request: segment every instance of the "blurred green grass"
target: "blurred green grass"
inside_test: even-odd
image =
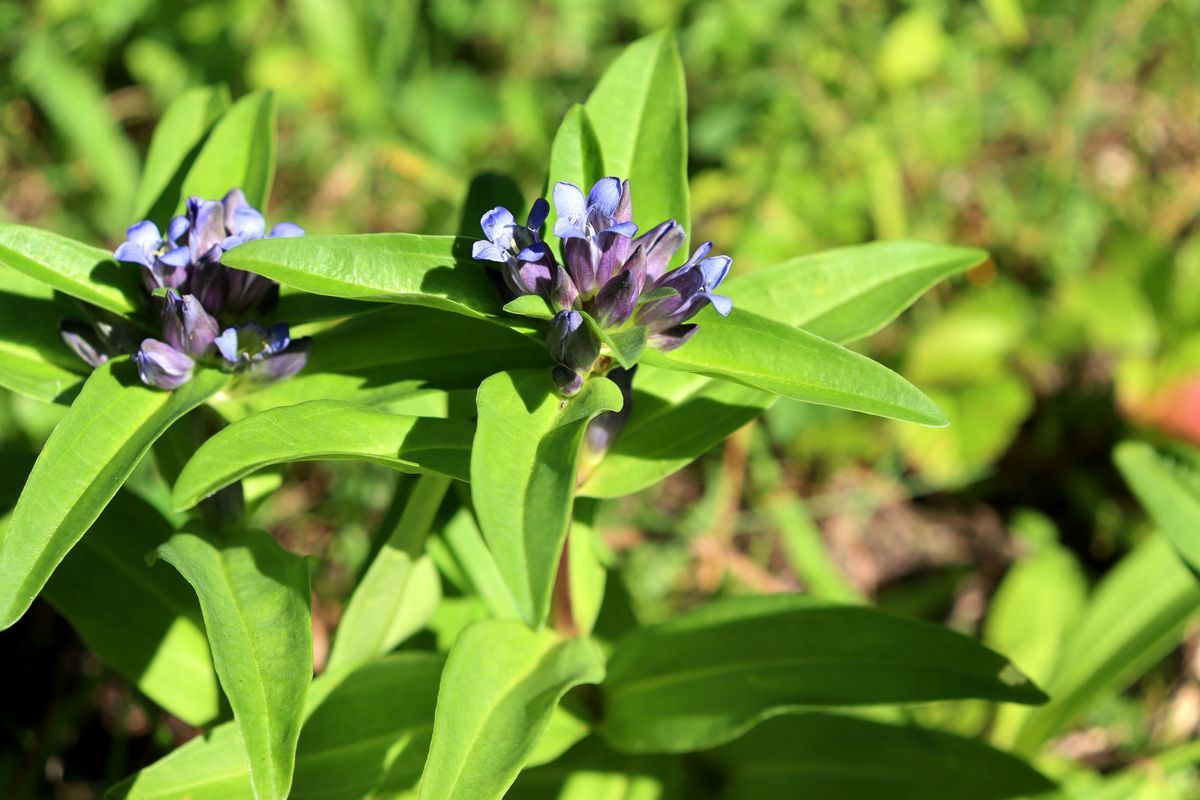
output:
[[[954,422],[947,430],[918,429],[812,406],[781,402],[758,424],[659,487],[606,510],[606,540],[624,571],[633,607],[646,619],[660,618],[718,592],[808,589],[839,598],[867,597],[889,608],[978,631],[1005,565],[1024,551],[1028,525],[1066,544],[1096,577],[1147,530],[1110,463],[1111,449],[1133,426],[1200,441],[1200,426],[1168,424],[1160,399],[1200,374],[1200,3],[1190,0],[787,1],[683,0],[425,0],[172,0],[0,2],[0,219],[37,225],[99,243],[113,243],[128,223],[139,155],[167,103],[188,87],[224,82],[235,94],[271,87],[280,97],[280,164],[269,216],[296,220],[314,232],[410,231],[452,233],[471,177],[483,170],[512,175],[529,198],[541,190],[551,137],[565,109],[581,99],[623,44],[661,27],[676,29],[687,73],[694,232],[735,256],[735,271],[753,270],[802,253],[879,238],[916,238],[986,247],[993,262],[923,299],[897,322],[861,345],[931,393]],[[296,550],[325,556],[316,616],[328,626],[366,557],[394,477],[368,466],[289,470],[286,488],[262,507],[260,518]],[[1190,734],[1148,722],[1164,714],[1187,664],[1173,660],[1133,695],[1099,709],[1088,722],[1111,734],[1096,760],[1106,767]],[[0,398],[0,435],[7,449],[36,449],[54,422],[54,411],[7,396]]]

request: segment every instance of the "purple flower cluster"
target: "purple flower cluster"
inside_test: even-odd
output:
[[[557,215],[553,233],[562,241],[562,265],[540,234],[550,206],[542,197],[535,202],[524,227],[518,224],[509,210],[498,206],[482,216],[481,225],[486,239],[473,244],[474,258],[498,263],[506,286],[514,296],[538,294],[547,300],[555,312],[546,342],[558,366],[554,374],[560,390],[567,395],[577,392],[601,353],[601,344],[580,312],[587,312],[601,328],[613,331],[632,326],[646,326],[649,344],[665,351],[679,347],[695,334],[698,325],[687,322],[708,303],[724,316],[732,312],[732,300],[714,292],[730,270],[729,256],[710,256],[712,242],[702,243],[682,266],[668,271],[669,263],[687,236],[676,220],[666,220],[640,236],[633,220],[629,182],[610,176],[597,181],[586,197],[577,185],[557,182],[552,194]]]
[[[241,189],[233,189],[220,202],[189,197],[185,213],[170,220],[165,237],[153,222],[146,220],[129,227],[126,240],[113,253],[118,261],[137,265],[161,319],[161,339],[145,338],[134,349],[127,328],[97,316],[89,326],[70,319],[62,325],[62,336],[74,352],[94,367],[111,357],[131,350],[143,383],[171,391],[189,380],[197,363],[208,363],[261,380],[278,380],[297,373],[306,363],[307,339],[292,340],[287,325],[278,324],[266,329],[254,321],[232,323],[274,301],[279,285],[263,277],[223,266],[220,261],[224,252],[245,242],[266,237],[302,236],[305,230],[291,223],[279,223],[267,232],[264,216],[250,205]],[[219,318],[231,322],[222,328]]]

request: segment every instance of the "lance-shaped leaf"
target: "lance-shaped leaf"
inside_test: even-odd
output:
[[[66,294],[118,314],[128,314],[142,306],[139,269],[115,262],[111,253],[50,232],[16,224],[0,223],[0,263],[37,280]]]
[[[653,366],[710,375],[736,381],[745,385],[793,399],[934,426],[946,425],[945,417],[931,400],[893,371],[861,355],[796,328],[739,309],[726,319],[709,310],[700,315],[701,328],[689,343],[671,352],[646,351],[642,360]]]
[[[1195,461],[1189,463],[1183,459],[1160,453],[1148,444],[1140,442],[1125,442],[1118,446],[1114,459],[1125,481],[1158,527],[1167,537],[1193,572],[1200,574],[1200,469]]]
[[[145,166],[135,197],[133,219],[166,220],[178,206],[184,178],[206,137],[222,114],[230,105],[228,88],[222,87],[198,87],[186,91],[170,104],[157,124],[147,152]]]
[[[416,785],[427,752],[443,658],[432,654],[412,652],[383,657],[354,670],[328,671],[312,683],[306,699],[305,719],[298,744],[291,800],[353,800],[403,791]],[[248,765],[236,724],[228,723],[197,737],[110,790],[105,800],[254,800]]]
[[[544,343],[486,322],[443,311],[413,306],[390,306],[352,318],[313,337],[305,370],[288,380],[273,383],[244,395],[228,398],[220,404],[221,412],[232,419],[254,411],[319,399],[352,401],[361,405],[382,405],[418,391],[446,391],[469,390],[473,398],[467,403],[465,416],[474,416],[473,394],[480,382],[501,367],[515,368],[551,365]]]
[[[721,290],[734,300],[735,307],[805,330],[835,342],[848,342],[867,336],[885,326],[936,283],[986,261],[986,251],[915,241],[881,241],[806,255],[729,279]]]
[[[0,266],[5,278],[17,278],[35,285],[40,291],[36,293],[8,291],[7,285],[0,285],[0,386],[44,402],[53,402],[71,394],[82,382],[89,367],[65,345],[59,333],[59,323],[72,312],[69,302],[56,299],[51,288]]]
[[[469,478],[469,454],[474,430],[469,421],[403,416],[342,402],[318,400],[269,410],[235,422],[205,442],[183,469],[174,487],[173,503],[178,510],[186,509],[231,483],[269,465],[307,460],[363,460],[406,472],[424,472],[464,480]]]
[[[1061,646],[1054,671],[1045,684],[1052,701],[1031,713],[1016,737],[1015,751],[1031,755],[1045,741],[1059,733],[1098,697],[1126,686],[1180,643],[1186,623],[1200,612],[1200,586],[1164,537],[1156,534],[1129,553],[1100,582],[1083,612],[1074,620],[1070,636]]]
[[[416,483],[396,526],[355,589],[339,623],[328,663],[330,670],[357,665],[387,653],[427,623],[432,617],[441,598],[441,591],[436,569],[429,557],[422,557],[424,543],[451,482],[447,477],[423,476]]]
[[[606,174],[629,179],[635,200],[634,217],[644,230],[666,219],[676,219],[690,234],[690,205],[687,177],[687,150],[686,91],[683,68],[674,38],[669,32],[663,32],[640,39],[629,46],[605,72],[587,101],[586,108],[601,146]]]
[[[560,698],[573,686],[601,681],[605,672],[598,647],[588,638],[562,639],[549,632],[534,632],[518,622],[484,621],[465,629],[452,647],[441,681],[429,756],[420,782],[420,800],[453,800],[467,797],[479,800],[502,797],[538,743]]]
[[[228,266],[250,271],[303,291],[337,297],[428,306],[480,318],[500,313],[500,295],[488,278],[485,265],[471,259],[471,239],[460,237],[388,233],[382,234],[314,236],[266,239],[249,242],[227,253],[221,261]]]
[[[606,378],[592,378],[574,398],[566,401],[557,394],[548,370],[524,370],[497,373],[482,383],[477,398],[479,420],[471,457],[471,489],[476,511],[485,538],[526,622],[539,628],[545,619],[558,563],[570,518],[581,444],[588,422],[601,412],[619,410],[623,402],[619,388]]]
[[[1020,759],[974,740],[940,731],[826,714],[803,714],[768,721],[750,734],[707,755],[726,770],[725,798],[741,800],[775,797],[811,796],[829,800],[853,800],[885,797],[891,800],[1000,800],[1038,796],[1055,785]]]
[[[833,605],[804,596],[774,595],[723,600],[673,620],[634,631],[614,647],[603,687],[605,715],[600,731],[615,748],[632,752],[684,752],[728,742],[770,716],[811,707],[902,703],[971,698],[1027,703],[1043,702],[1046,697],[1007,660],[972,639],[943,627],[891,616],[866,607]]]
[[[102,365],[87,379],[82,390],[43,448],[14,510],[8,532],[0,546],[0,629],[9,627],[22,616],[57,565],[92,524],[152,444],[177,419],[206,400],[225,385],[228,377],[214,370],[197,370],[190,381],[171,393],[143,386],[132,363],[122,358]]]
[[[208,136],[183,180],[181,200],[193,195],[208,199],[221,199],[231,188],[241,188],[252,206],[263,209],[269,197],[275,171],[276,119],[276,102],[272,91],[261,90],[241,98],[224,114]]]
[[[599,798],[613,798],[617,800],[684,800],[685,764],[676,756],[617,753],[596,737],[590,737],[569,750],[563,757],[545,765],[524,769],[506,796],[506,800],[542,800],[549,797],[558,800],[595,800]]]
[[[547,184],[543,195],[549,198],[556,183],[562,181],[582,187],[585,192],[606,173],[600,144],[590,118],[585,107],[577,103],[568,110],[559,127],[552,144]],[[557,215],[556,209],[552,203],[546,226],[546,231],[553,231]]]
[[[776,396],[736,383],[641,365],[635,377],[631,419],[602,460],[587,477],[579,489],[580,496],[607,498],[619,497],[645,489],[680,469],[728,437],[731,433],[757,417],[776,400]]]
[[[220,692],[196,598],[186,583],[171,570],[147,564],[147,558],[174,533],[174,528],[154,507],[126,491],[115,496],[88,533],[66,557],[45,586],[45,597],[69,622],[103,662],[131,680],[147,697],[193,726],[209,723],[220,714]]]
[[[258,799],[287,798],[292,781],[296,749],[305,707],[305,696],[312,677],[313,659],[308,566],[304,560],[282,549],[265,531],[237,530],[218,540],[199,528],[177,533],[158,549],[158,555],[175,567],[192,586],[199,599],[216,670],[232,708],[250,766],[251,781]]]

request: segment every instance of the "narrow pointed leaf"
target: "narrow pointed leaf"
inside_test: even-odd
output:
[[[36,297],[0,289],[0,386],[44,402],[54,402],[70,395],[82,382],[90,367],[67,347],[59,334],[60,322],[73,311],[67,302],[56,300],[50,287],[38,284],[45,291]]]
[[[1014,747],[1017,752],[1031,754],[1048,739],[1062,731],[1097,698],[1125,687],[1180,643],[1187,622],[1200,614],[1200,586],[1164,536],[1155,535],[1130,552],[1107,574],[1094,591],[1088,605],[1074,621],[1069,638],[1062,643],[1054,672],[1044,685],[1053,700],[1031,714],[1017,736]]]
[[[749,311],[836,342],[848,342],[868,336],[889,323],[931,287],[949,277],[987,261],[986,251],[915,241],[882,241],[806,255],[732,278],[722,286],[722,292],[732,297],[737,309]]]
[[[743,738],[708,755],[725,769],[728,779],[723,797],[733,800],[753,800],[770,797],[812,796],[828,800],[854,800],[885,797],[891,800],[999,800],[1040,796],[1055,785],[1020,759],[975,740],[940,731],[826,714],[804,714],[771,720]]]
[[[609,331],[603,328],[589,313],[580,311],[586,323],[603,345],[608,353],[612,355],[621,366],[628,369],[636,363],[647,342],[647,329],[643,326],[635,326],[616,331]]]
[[[0,223],[0,263],[37,280],[65,294],[118,314],[128,314],[142,306],[138,267],[117,263],[109,251],[96,248],[50,232],[16,224]]]
[[[690,205],[687,177],[687,148],[686,89],[682,64],[673,35],[664,31],[633,42],[608,68],[587,101],[586,108],[601,146],[606,174],[629,179],[635,200],[634,209],[635,219],[644,230],[666,219],[676,219],[690,234]]]
[[[596,181],[605,176],[605,167],[600,144],[588,113],[583,105],[575,104],[567,111],[556,133],[551,149],[547,186],[543,195],[549,199],[556,183],[562,181],[576,185],[586,192]],[[546,225],[546,231],[553,231],[558,214],[552,202]]]
[[[179,532],[158,549],[158,555],[175,567],[194,588],[200,603],[216,670],[233,711],[249,763],[251,780],[257,800],[288,798],[308,687],[312,677],[313,659],[308,566],[305,561],[281,548],[266,532],[251,530],[232,532],[219,540],[200,530]]]
[[[589,638],[561,639],[548,632],[536,633],[517,622],[487,621],[474,624],[461,634],[451,650],[441,681],[429,755],[420,784],[419,800],[489,799],[502,797],[538,743],[561,696],[573,686],[601,681],[605,672],[598,648]]]
[[[699,318],[702,324],[698,333],[686,345],[666,353],[647,349],[642,360],[653,366],[725,378],[784,397],[933,426],[946,425],[945,417],[931,400],[893,371],[861,355],[796,328],[741,310],[736,310],[728,319],[707,311]]]
[[[0,629],[9,627],[22,616],[57,565],[92,524],[156,439],[177,419],[206,400],[225,385],[228,377],[215,371],[197,370],[192,380],[174,392],[165,392],[142,385],[131,362],[121,359],[98,367],[84,384],[82,390],[43,448],[14,510],[8,532],[0,546]]]
[[[357,800],[369,796],[387,796],[416,786],[427,752],[443,658],[432,654],[412,652],[383,657],[354,670],[327,672],[313,682],[306,698],[305,718],[297,748],[295,777],[290,800]],[[249,767],[236,725],[230,722],[196,738],[113,788],[104,796],[108,800],[253,800]]]
[[[185,466],[174,486],[173,503],[178,510],[186,509],[233,482],[268,465],[307,460],[363,460],[406,472],[424,472],[464,480],[469,478],[469,455],[474,429],[467,421],[403,416],[338,401],[315,401],[268,410],[231,424],[204,443]]]
[[[226,111],[207,138],[183,181],[182,198],[194,195],[207,199],[220,199],[232,188],[241,188],[252,206],[265,210],[275,172],[276,118],[276,102],[272,91],[262,90],[242,97]]]
[[[869,705],[975,698],[1022,703],[1042,703],[1046,697],[1004,658],[962,634],[938,626],[891,616],[866,607],[833,605],[803,596],[772,595],[722,600],[665,623],[636,630],[615,645],[603,688],[605,715],[600,731],[615,748],[632,752],[683,752],[727,743],[769,717],[796,710],[824,706]]]
[[[1167,537],[1193,572],[1200,576],[1200,471],[1195,464],[1158,452],[1149,444],[1138,442],[1125,442],[1118,446],[1114,459],[1125,481],[1158,527]]]
[[[387,653],[426,624],[432,617],[441,598],[441,591],[436,569],[429,557],[423,557],[424,543],[451,482],[447,477],[423,476],[414,487],[398,523],[355,589],[339,623],[327,666],[331,670],[355,666]]]
[[[229,266],[254,272],[299,290],[329,296],[428,306],[480,318],[497,314],[501,308],[500,296],[486,274],[487,266],[471,258],[471,239],[458,237],[391,233],[263,239],[247,243],[227,253],[221,261]]]
[[[592,378],[574,398],[566,401],[556,393],[548,370],[526,370],[497,373],[482,383],[477,398],[479,420],[471,457],[471,489],[476,511],[485,538],[526,622],[538,628],[545,619],[562,546],[569,524],[581,444],[588,422],[601,412],[619,410],[623,402],[619,388],[606,378]]]

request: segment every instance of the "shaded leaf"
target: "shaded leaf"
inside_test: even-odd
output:
[[[135,197],[132,219],[151,219],[162,225],[179,204],[184,176],[204,139],[230,103],[228,88],[222,87],[197,87],[184,92],[165,110],[156,126],[146,157],[145,165]]]
[[[47,231],[20,225],[0,223],[0,263],[37,280],[66,294],[118,314],[127,314],[143,306],[138,267],[115,262],[111,253]]]
[[[183,199],[193,195],[206,199],[221,199],[231,188],[241,188],[252,206],[265,211],[275,171],[276,117],[276,102],[272,91],[261,90],[242,97],[224,113],[202,146],[183,181],[181,194]]]
[[[1169,539],[1185,562],[1195,573],[1200,574],[1200,472],[1195,465],[1157,452],[1149,444],[1138,442],[1124,442],[1115,450],[1114,459],[1125,481],[1158,527]]]

